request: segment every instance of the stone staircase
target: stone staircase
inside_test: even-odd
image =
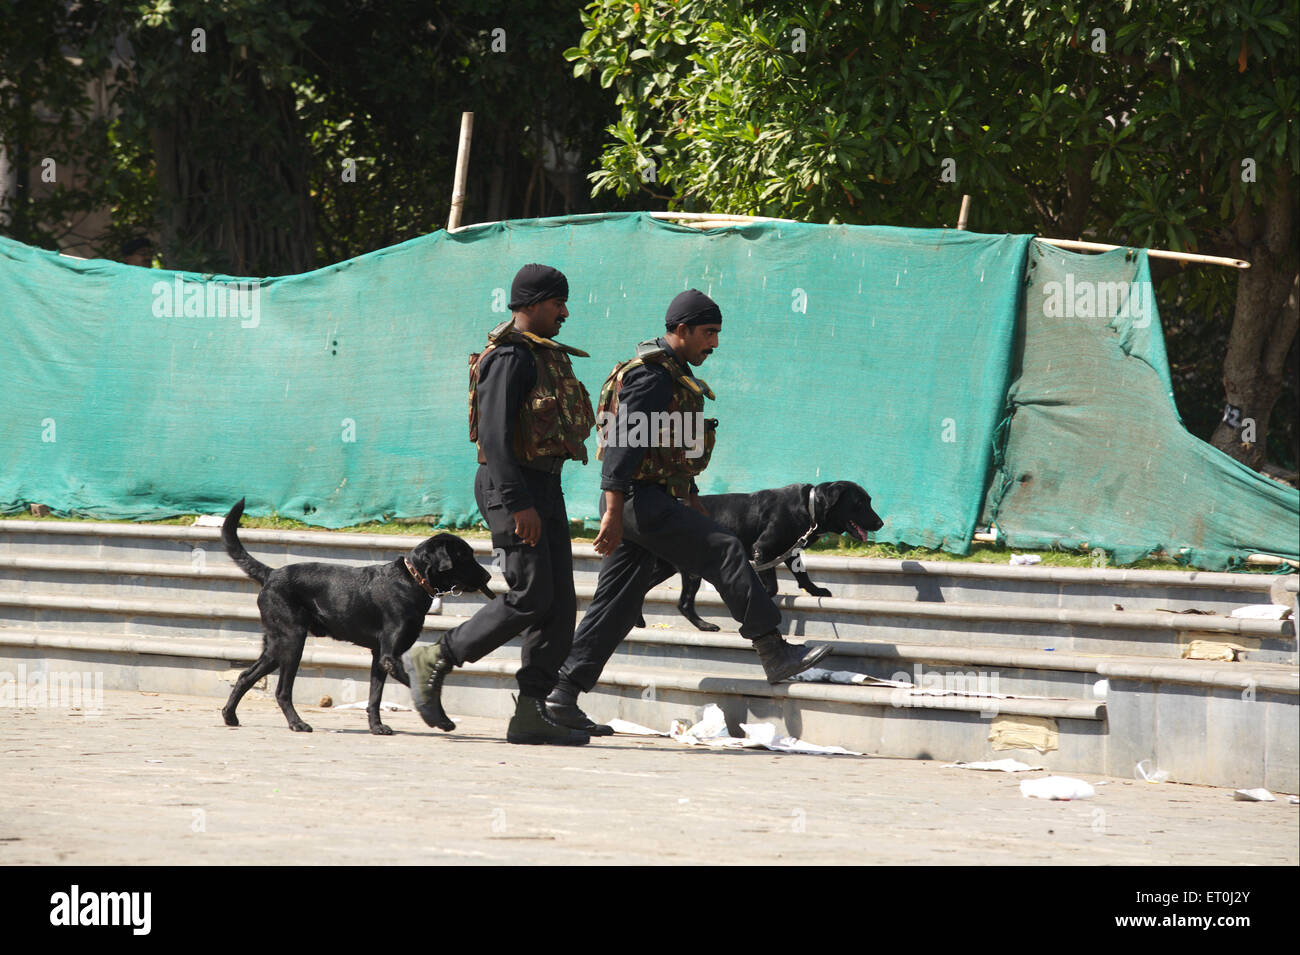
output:
[[[1178,781],[1295,793],[1299,787],[1300,683],[1294,618],[1258,621],[1227,616],[1236,607],[1277,602],[1296,608],[1298,577],[812,557],[805,558],[812,578],[835,596],[809,598],[782,569],[780,604],[791,637],[835,645],[826,667],[917,687],[804,682],[768,686],[749,643],[738,636],[717,594],[703,585],[696,601],[700,614],[724,628],[716,634],[697,631],[676,611],[677,580],[669,581],[646,597],[646,627],[634,631],[610,662],[600,686],[582,704],[595,719],[619,717],[662,729],[674,718],[696,719],[705,703],[720,704],[731,724],[774,721],[788,734],[884,756],[965,760],[1011,756],[1058,771],[1130,776],[1143,759]],[[0,520],[0,676],[65,671],[103,673],[103,687],[223,696],[261,648],[255,584],[227,560],[217,528]],[[240,535],[251,553],[272,566],[306,560],[360,564],[392,559],[410,549],[419,538],[245,529]],[[365,698],[369,652],[326,638],[310,638],[294,691],[304,712],[327,693],[339,702]],[[451,675],[444,698],[452,714],[508,716],[519,654],[515,641],[488,657]],[[426,641],[475,612],[482,597],[448,599],[441,614],[426,618]],[[574,545],[580,612],[594,592],[599,561],[589,545]],[[384,698],[408,703],[407,689],[390,680]],[[481,562],[490,564],[490,545],[474,541]]]

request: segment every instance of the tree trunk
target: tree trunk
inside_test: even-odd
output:
[[[1258,471],[1266,462],[1266,441],[1271,413],[1285,385],[1284,369],[1286,357],[1300,325],[1300,256],[1293,231],[1295,224],[1295,189],[1284,166],[1277,167],[1266,181],[1271,187],[1260,207],[1245,203],[1232,226],[1237,247],[1232,254],[1251,262],[1251,268],[1239,273],[1236,301],[1223,375],[1226,400],[1224,415],[1209,443]]]
[[[315,268],[315,242],[309,182],[309,156],[296,113],[292,89],[266,89],[254,67],[235,60],[234,74],[243,87],[247,113],[235,114],[200,97],[192,97],[154,117],[152,136],[157,173],[162,246],[168,268],[248,276],[295,274]],[[260,125],[256,135],[242,130],[249,116],[273,117],[268,136]],[[239,162],[233,161],[225,142],[233,135],[239,144]]]

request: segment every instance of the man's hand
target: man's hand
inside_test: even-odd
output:
[[[701,514],[707,517],[709,516],[709,512],[700,499],[697,493],[692,492],[686,501],[687,505]]]
[[[528,546],[535,546],[540,538],[542,527],[539,513],[534,506],[513,514],[515,525],[515,532]]]
[[[614,551],[621,542],[623,534],[623,515],[624,493],[606,490],[605,495],[605,510],[602,516],[599,532],[593,544],[595,550],[600,556],[605,556]]]

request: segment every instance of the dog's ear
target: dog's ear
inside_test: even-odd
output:
[[[832,482],[818,485],[816,491],[816,499],[819,506],[819,513],[824,520],[838,504],[845,490],[844,482]]]

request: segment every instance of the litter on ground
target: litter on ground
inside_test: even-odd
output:
[[[1254,605],[1239,607],[1231,611],[1230,617],[1244,619],[1280,620],[1291,616],[1292,608],[1286,605],[1272,604]]]
[[[381,711],[410,711],[411,707],[385,700],[381,702],[379,707]],[[365,710],[368,704],[367,701],[357,701],[349,703],[335,706],[334,708],[339,710],[350,709],[360,709]]]
[[[968,762],[958,762],[945,765],[941,768],[955,768],[984,771],[1019,772],[1041,770],[1042,766],[1032,766],[1011,758],[1006,758],[1001,760]]]
[[[1057,776],[1051,776],[1037,779],[1027,779],[1021,782],[1020,787],[1022,797],[1066,801],[1092,798],[1095,794],[1094,788],[1085,781],[1069,777]]]
[[[1255,802],[1276,801],[1274,795],[1265,788],[1256,788],[1254,789],[1240,789],[1235,791],[1233,795],[1234,800]]]
[[[862,756],[866,754],[836,746],[821,746],[790,736],[779,736],[774,724],[740,724],[743,736],[731,737],[723,711],[715,704],[705,706],[702,718],[688,728],[683,728],[685,721],[675,719],[669,733],[661,733],[640,725],[621,720],[612,720],[608,723],[618,734],[666,736],[687,745],[720,748],[743,748],[766,749],[776,752],[827,755],[845,755]]]

